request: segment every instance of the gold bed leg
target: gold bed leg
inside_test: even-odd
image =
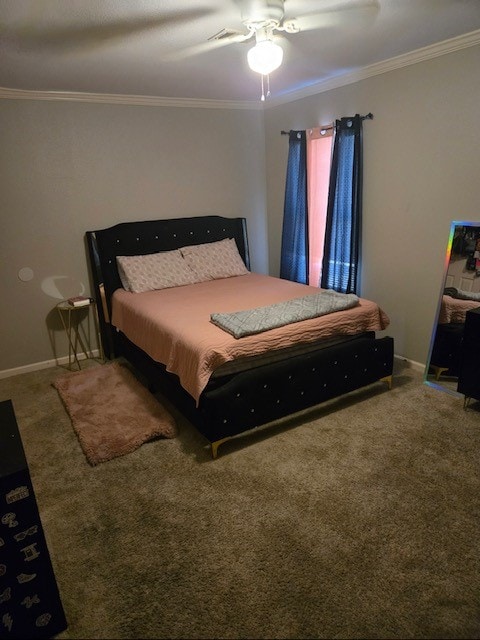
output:
[[[437,382],[440,378],[440,377],[444,372],[448,371],[448,367],[442,367],[434,365],[430,365],[431,368],[434,372],[435,379]]]
[[[381,382],[383,382],[387,383],[389,391],[390,390],[392,389],[392,375],[390,375],[380,379]]]
[[[227,437],[220,439],[211,443],[211,448],[212,458],[215,459],[217,458],[218,449],[220,445],[227,441],[231,439],[231,437]]]

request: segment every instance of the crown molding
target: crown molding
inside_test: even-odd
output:
[[[17,99],[55,101],[84,102],[106,104],[117,104],[141,106],[187,108],[232,109],[264,110],[283,104],[324,92],[397,69],[480,44],[480,29],[472,32],[412,51],[378,63],[310,85],[304,88],[271,98],[266,102],[217,100],[186,98],[174,98],[147,96],[57,91],[43,91],[6,88],[0,87],[0,99]]]
[[[185,98],[175,98],[135,95],[91,93],[82,92],[48,91],[26,90],[0,87],[0,99],[16,99],[52,101],[85,102],[91,103],[128,105],[158,107],[225,109],[254,109],[263,110],[263,105],[255,102],[201,99]]]
[[[282,96],[271,98],[265,108],[270,108],[306,97],[321,93],[357,82],[364,79],[392,71],[403,67],[408,66],[463,49],[480,44],[480,29],[472,32],[409,52],[372,65],[313,84],[300,90],[291,92]]]

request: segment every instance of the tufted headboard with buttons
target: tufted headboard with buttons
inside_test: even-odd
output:
[[[103,304],[98,304],[100,330],[106,354],[109,355],[111,338],[108,320],[111,312],[111,297],[114,291],[122,286],[117,269],[116,256],[121,255],[142,255],[175,249],[185,246],[206,243],[231,238],[235,239],[239,251],[248,269],[250,266],[246,222],[245,218],[230,218],[214,215],[208,216],[125,222],[101,230],[89,231],[86,234],[95,295],[98,301],[102,300]]]

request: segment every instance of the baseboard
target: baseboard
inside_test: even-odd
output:
[[[21,374],[28,373],[60,365],[68,365],[69,361],[68,355],[60,358],[41,362],[34,363],[10,369],[0,371],[0,379],[2,379]],[[100,358],[100,351],[96,349],[91,352],[93,358]],[[86,358],[84,354],[77,354],[78,360],[85,360]]]
[[[397,361],[401,362],[408,367],[420,372],[424,372],[425,370],[425,364],[405,358],[405,357],[397,355],[394,355],[394,357]]]

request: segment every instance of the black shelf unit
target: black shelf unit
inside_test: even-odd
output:
[[[0,402],[0,638],[51,638],[66,629],[67,625],[40,517],[26,458],[11,400]]]

